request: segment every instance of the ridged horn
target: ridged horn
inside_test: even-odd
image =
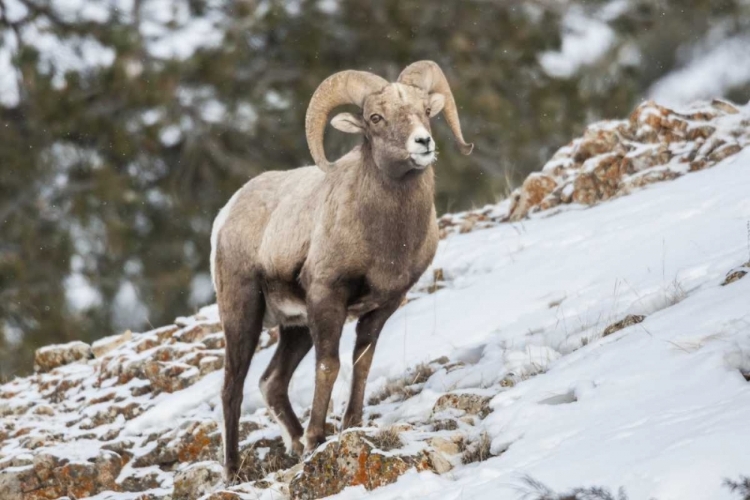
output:
[[[457,142],[462,153],[465,155],[471,154],[474,145],[471,143],[466,143],[463,137],[456,104],[451,90],[447,80],[443,72],[435,62],[426,60],[413,63],[405,68],[401,73],[397,82],[419,87],[429,93],[439,93],[443,95],[445,99],[444,111],[447,122]]]
[[[361,108],[367,96],[380,90],[388,84],[386,80],[370,72],[347,70],[332,75],[322,82],[314,93],[307,108],[305,124],[307,143],[316,165],[324,171],[328,171],[332,165],[326,158],[323,140],[329,113],[336,107],[347,104],[355,104]]]

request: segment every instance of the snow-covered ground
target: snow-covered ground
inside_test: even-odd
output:
[[[673,500],[737,498],[722,487],[722,480],[750,471],[750,385],[739,371],[750,369],[750,279],[721,286],[727,272],[750,259],[750,150],[719,167],[651,188],[594,208],[458,236],[445,241],[436,262],[452,280],[448,288],[404,308],[390,321],[377,354],[372,377],[393,375],[404,367],[404,360],[429,359],[442,354],[471,361],[464,370],[432,376],[418,401],[409,401],[389,416],[393,420],[420,415],[441,392],[455,388],[490,386],[508,373],[539,365],[547,371],[498,394],[491,402],[494,411],[482,424],[493,438],[493,451],[508,449],[499,456],[443,476],[416,473],[370,494],[372,498],[496,499],[516,498],[522,475],[531,475],[557,490],[592,484],[626,489],[631,498]],[[643,322],[601,339],[602,329],[629,314],[647,315]],[[360,498],[363,491],[348,491],[339,498]],[[305,383],[300,373],[297,388]]]
[[[459,457],[450,458],[453,469],[442,474],[410,471],[392,484],[367,492],[362,485],[344,489],[336,498],[514,499],[530,491],[523,478],[529,476],[560,492],[583,486],[623,487],[631,499],[692,500],[738,498],[722,482],[750,474],[750,381],[750,277],[724,284],[728,274],[741,268],[750,271],[750,147],[712,167],[644,188],[593,207],[570,204],[533,214],[527,219],[448,236],[442,240],[435,261],[416,288],[412,300],[389,320],[379,342],[368,386],[369,397],[426,362],[436,370],[403,399],[383,397],[366,405],[365,414],[370,429],[407,424],[401,437],[407,448],[416,449],[447,431],[435,429],[436,401],[447,393],[469,393],[490,398],[491,413],[462,420],[458,411],[453,432],[472,442],[489,435],[492,458],[464,465]],[[119,471],[118,483],[150,474],[151,499],[170,495],[175,472],[204,457],[199,447],[191,459],[150,460],[197,423],[204,426],[220,420],[219,332],[201,333],[201,325],[215,325],[218,319],[215,305],[173,327],[127,336],[108,354],[80,362],[0,386],[0,486],[9,473],[28,471],[34,457],[45,453],[85,463],[102,451],[126,447],[133,459]],[[242,420],[258,427],[243,443],[276,438],[280,432],[270,421],[258,389],[258,380],[273,352],[272,346],[256,353],[246,384]],[[350,383],[354,324],[347,324],[341,343],[342,369],[333,394],[333,416],[342,415]],[[304,417],[313,393],[313,358],[309,354],[293,377],[290,393],[296,412]],[[268,475],[271,486],[261,490],[248,483],[235,490],[239,498],[281,498],[286,491],[277,476]],[[141,493],[104,491],[96,499],[130,500]],[[607,335],[613,324],[629,317],[631,325]],[[438,275],[439,290],[427,293]]]
[[[680,499],[735,498],[721,485],[724,478],[750,472],[750,419],[750,386],[739,370],[750,370],[750,278],[721,287],[726,273],[750,260],[750,149],[716,167],[592,208],[571,209],[565,213],[450,237],[442,243],[433,267],[443,269],[447,287],[407,305],[388,322],[376,354],[369,385],[371,393],[412,366],[443,356],[466,364],[461,369],[435,372],[419,395],[402,403],[369,407],[370,412],[383,413],[382,423],[426,420],[439,396],[454,389],[497,389],[502,379],[541,373],[498,393],[490,404],[495,411],[480,424],[491,435],[493,452],[505,452],[480,464],[460,467],[443,477],[428,473],[407,475],[394,484],[367,494],[375,498],[514,498],[526,473],[557,489],[587,485],[624,486],[632,498]],[[168,396],[129,425],[130,432],[146,432],[163,422],[165,426],[217,399],[222,375],[216,372],[188,390]],[[244,412],[264,411],[257,381],[272,353],[272,348],[256,355],[246,384]],[[313,359],[308,355],[292,380],[291,395],[299,413],[311,404]],[[343,367],[334,394],[336,412],[341,412],[347,396],[354,331],[353,324],[347,326],[341,348]],[[645,321],[602,339],[602,330],[629,314],[646,315]],[[358,498],[366,495],[364,488],[343,491],[339,498]]]

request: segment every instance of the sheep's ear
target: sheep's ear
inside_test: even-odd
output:
[[[429,95],[430,113],[430,117],[437,116],[442,110],[444,106],[445,102],[445,96],[440,93],[433,93]]]
[[[337,114],[331,121],[331,125],[342,132],[354,134],[363,134],[364,125],[362,119],[348,112]]]

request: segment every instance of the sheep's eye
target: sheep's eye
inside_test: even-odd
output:
[[[431,108],[427,107],[429,108],[426,108],[426,116],[428,116],[428,118],[431,114]]]
[[[371,122],[376,124],[380,122],[383,118],[381,115],[377,114],[373,114],[370,118]]]

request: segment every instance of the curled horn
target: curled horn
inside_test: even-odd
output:
[[[334,108],[346,104],[355,104],[361,108],[367,96],[382,89],[388,82],[384,79],[372,73],[361,71],[348,70],[331,75],[318,86],[311,99],[307,110],[305,123],[307,143],[316,165],[324,171],[328,171],[333,165],[326,159],[323,140],[328,115]]]
[[[451,90],[447,80],[443,72],[435,62],[431,61],[418,61],[406,67],[401,73],[397,82],[419,87],[429,93],[439,93],[443,95],[445,99],[444,111],[447,123],[452,131],[462,153],[465,155],[471,154],[474,144],[465,142],[462,133],[456,104]]]

